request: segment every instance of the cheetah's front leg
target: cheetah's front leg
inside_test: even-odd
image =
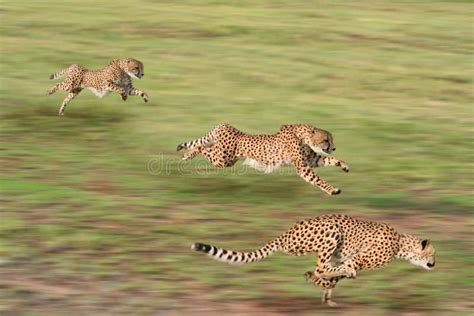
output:
[[[124,102],[127,98],[128,93],[127,92],[123,87],[111,81],[110,80],[107,84],[107,90],[114,92],[115,92],[121,95],[123,101],[124,99]]]
[[[140,96],[142,97],[145,102],[148,102],[148,95],[143,91],[132,86],[129,91],[129,95]]]
[[[316,174],[314,172],[311,167],[308,163],[307,153],[304,147],[299,147],[299,144],[293,144],[293,150],[291,159],[299,175],[307,182],[313,185],[317,186],[323,191],[330,195],[336,195],[341,193],[341,190],[332,186]]]
[[[316,174],[314,172],[308,165],[298,165],[300,166],[296,166],[297,171],[300,176],[307,182],[313,185],[317,186],[323,191],[330,195],[336,195],[341,193],[340,189],[336,188],[328,183],[323,179]]]
[[[325,156],[319,155],[313,152],[312,152],[310,156],[308,158],[308,164],[312,167],[320,167],[337,166],[341,167],[341,169],[345,172],[349,172],[349,166],[343,161],[331,156]]]

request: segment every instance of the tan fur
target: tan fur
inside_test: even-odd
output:
[[[433,269],[435,264],[435,250],[428,240],[423,240],[411,235],[397,233],[394,228],[385,224],[362,220],[343,215],[335,214],[317,217],[301,221],[291,228],[287,232],[268,243],[263,247],[253,252],[239,252],[228,250],[205,244],[197,243],[191,247],[195,250],[205,252],[214,259],[235,264],[242,264],[262,260],[274,252],[279,251],[298,256],[310,253],[318,253],[317,265],[314,271],[305,272],[306,279],[313,284],[324,288],[323,301],[332,307],[336,304],[331,300],[332,290],[342,278],[355,278],[358,271],[364,269],[374,269],[384,267],[396,258],[401,258],[429,270]]]
[[[248,135],[227,124],[220,124],[208,133],[205,137],[179,145],[177,150],[186,149],[183,160],[191,160],[199,154],[204,155],[214,166],[221,168],[233,166],[241,158],[246,158],[244,164],[266,173],[271,172],[283,165],[292,164],[300,176],[309,183],[318,187],[325,192],[331,195],[339,194],[341,190],[337,189],[315,174],[312,167],[340,166],[343,171],[348,172],[349,168],[346,163],[333,157],[323,156],[335,150],[332,134],[327,131],[305,124],[283,125],[278,133],[271,135]],[[323,155],[317,153],[324,153]]]
[[[74,64],[69,67],[50,76],[50,79],[55,79],[66,76],[63,82],[57,84],[50,89],[47,94],[51,95],[60,89],[67,91],[69,94],[64,100],[59,111],[59,116],[64,115],[64,111],[69,102],[79,94],[83,89],[87,88],[92,91],[95,95],[101,98],[113,92],[120,94],[124,102],[129,95],[141,96],[146,103],[148,100],[148,95],[143,91],[132,86],[132,78],[141,79],[144,74],[144,68],[142,63],[137,60],[129,58],[129,59],[114,60],[107,66],[100,70],[89,70],[78,64]]]

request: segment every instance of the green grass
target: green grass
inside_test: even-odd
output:
[[[240,267],[228,266],[191,252],[188,247],[196,240],[234,249],[252,249],[277,236],[301,218],[336,212],[392,223],[399,231],[430,237],[437,250],[437,270],[428,273],[401,261],[382,270],[362,272],[356,281],[342,281],[334,293],[342,314],[374,313],[469,314],[473,291],[472,254],[473,176],[473,71],[472,3],[461,1],[271,1],[54,1],[3,1],[1,5],[1,170],[0,269],[4,273],[0,282],[0,312],[20,314],[138,314],[245,313],[274,312],[304,314],[329,311],[319,304],[322,291],[304,283],[302,274],[314,266],[315,256],[295,257],[276,255],[258,264]],[[306,122],[333,132],[337,148],[336,157],[348,162],[352,171],[347,175],[336,169],[318,170],[319,174],[344,192],[332,198],[305,183],[288,167],[267,176],[239,165],[229,170],[215,170],[201,157],[183,165],[175,148],[178,143],[200,137],[220,122],[227,122],[248,133],[274,133],[282,123]],[[56,116],[65,92],[46,97],[46,92],[53,84],[48,75],[76,62],[90,68],[101,68],[114,58],[136,57],[145,64],[145,77],[134,84],[150,94],[149,104],[133,97],[124,103],[117,94],[100,100],[87,91],[71,102],[63,119]]]

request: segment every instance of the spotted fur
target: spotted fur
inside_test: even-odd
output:
[[[206,244],[196,243],[191,248],[195,250],[203,252],[214,259],[233,264],[241,264],[259,261],[278,251],[297,256],[318,252],[318,258],[317,265],[314,271],[305,272],[306,279],[313,284],[324,288],[323,302],[331,306],[335,305],[331,298],[332,290],[342,278],[355,278],[357,271],[364,269],[374,269],[383,267],[396,258],[401,258],[429,270],[433,269],[435,265],[435,250],[428,240],[423,240],[411,235],[397,233],[395,229],[385,224],[356,219],[348,216],[335,214],[337,215],[326,215],[300,221],[285,233],[257,250],[249,252],[240,252],[229,250]]]
[[[51,75],[49,79],[57,79],[66,76],[64,81],[53,86],[48,92],[49,96],[60,89],[69,92],[61,106],[59,112],[60,116],[64,115],[65,109],[69,102],[77,96],[83,89],[87,88],[92,91],[95,95],[101,98],[113,92],[119,93],[125,102],[129,95],[136,96],[141,96],[148,103],[148,95],[143,91],[132,86],[132,78],[141,79],[144,74],[144,68],[142,63],[137,60],[129,58],[129,59],[114,60],[107,66],[100,70],[89,70],[78,64],[74,64],[69,67]]]
[[[325,192],[331,195],[339,194],[341,190],[332,186],[314,172],[313,167],[339,166],[343,171],[348,172],[349,168],[346,163],[333,157],[325,156],[336,149],[330,132],[305,124],[283,125],[278,133],[273,135],[250,135],[240,131],[229,124],[220,124],[204,137],[178,145],[177,150],[186,149],[183,160],[191,160],[199,154],[203,155],[215,166],[221,168],[233,166],[240,158],[246,158],[244,164],[266,173],[271,172],[283,165],[292,164],[300,176],[309,183],[318,187]]]

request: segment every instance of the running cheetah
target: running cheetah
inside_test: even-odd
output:
[[[140,61],[129,58],[127,59],[114,60],[107,66],[100,70],[89,70],[78,64],[74,64],[65,69],[51,75],[49,79],[57,79],[65,75],[64,81],[53,86],[48,92],[49,96],[60,89],[67,91],[68,93],[61,106],[59,112],[60,116],[64,115],[65,109],[69,102],[77,96],[84,88],[88,88],[97,96],[101,98],[113,92],[120,94],[123,100],[126,101],[129,95],[140,96],[148,103],[148,95],[143,91],[132,86],[132,78],[141,79],[144,74],[144,69],[143,65]]]
[[[336,305],[331,299],[332,291],[338,281],[344,278],[355,278],[357,270],[382,268],[395,258],[399,258],[407,260],[411,263],[429,270],[433,269],[435,265],[435,248],[425,239],[420,239],[412,235],[396,233],[395,229],[385,224],[356,219],[345,215],[326,215],[301,221],[285,233],[258,250],[250,252],[236,252],[201,243],[194,243],[192,249],[206,253],[211,257],[217,260],[233,264],[243,264],[261,260],[277,251],[282,251],[288,254],[297,256],[317,252],[319,257],[314,272],[309,271],[305,273],[306,279],[313,284],[324,288],[322,302],[332,306]]]
[[[245,164],[268,174],[283,165],[291,164],[295,167],[298,174],[307,182],[318,187],[329,195],[335,195],[341,193],[340,189],[334,187],[313,172],[313,167],[339,166],[345,172],[349,172],[349,167],[345,162],[330,156],[324,156],[336,150],[331,133],[307,124],[282,125],[279,132],[273,135],[250,135],[240,131],[229,124],[220,124],[202,138],[178,145],[177,150],[186,149],[183,160],[190,160],[202,153],[214,166],[221,168],[233,166],[241,157],[246,157]]]

